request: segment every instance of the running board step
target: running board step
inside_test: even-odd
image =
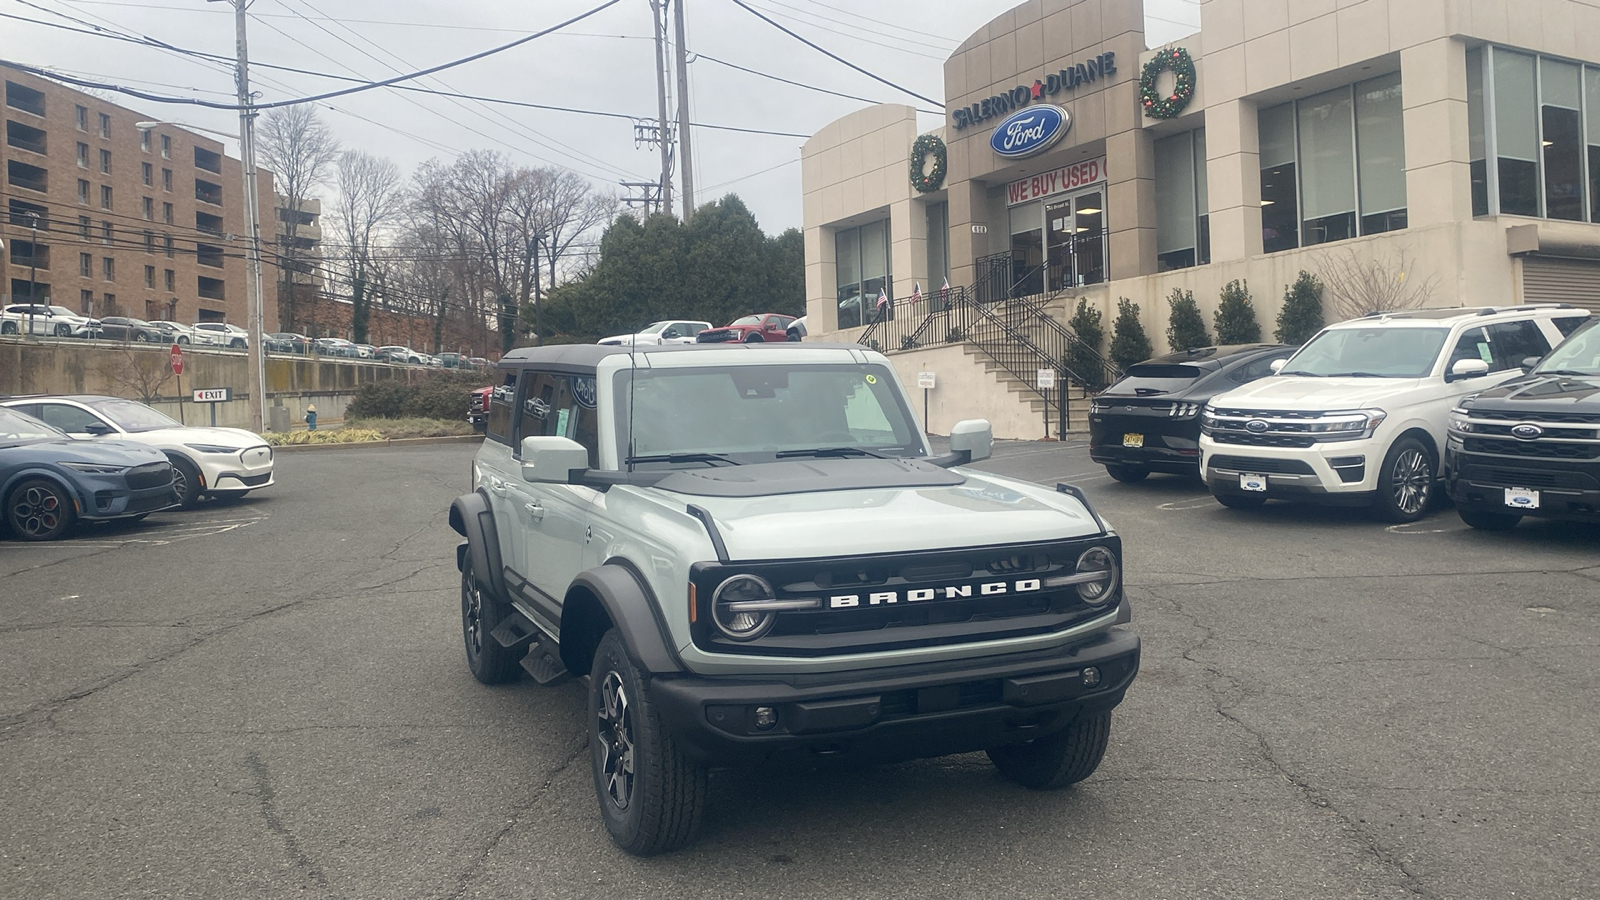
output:
[[[530,648],[528,653],[521,661],[521,666],[542,686],[553,686],[568,680],[571,676],[559,658],[559,648],[547,637],[540,635]]]
[[[531,620],[514,608],[509,610],[498,626],[489,634],[495,641],[507,649],[519,649],[541,638],[541,633]]]

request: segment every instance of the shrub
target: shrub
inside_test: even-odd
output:
[[[1282,343],[1297,345],[1302,344],[1316,334],[1325,325],[1322,303],[1323,286],[1319,279],[1305,271],[1301,271],[1294,284],[1286,289],[1283,305],[1277,318],[1276,339]]]
[[[438,419],[456,419],[465,417],[470,403],[470,392],[488,382],[491,376],[482,372],[434,372],[417,384],[407,384],[397,379],[368,383],[359,387],[345,414],[349,419],[392,419],[408,417]]]
[[[1167,337],[1171,351],[1178,352],[1211,345],[1211,338],[1207,331],[1202,315],[1191,291],[1175,288],[1169,298],[1170,314]]]
[[[1223,288],[1219,305],[1214,318],[1218,345],[1230,345],[1258,343],[1261,339],[1261,330],[1252,304],[1247,282],[1236,280],[1230,282]]]
[[[1139,305],[1127,298],[1120,298],[1118,302],[1118,314],[1113,327],[1113,336],[1110,347],[1110,359],[1122,370],[1152,356],[1152,347],[1141,322]]]
[[[414,389],[400,380],[386,380],[364,384],[358,387],[355,396],[346,409],[346,416],[350,418],[396,418],[402,416]]]
[[[368,428],[342,428],[314,431],[300,431],[284,433],[268,432],[261,435],[268,444],[274,446],[373,442],[384,441],[384,435],[376,430]]]
[[[1103,363],[1099,352],[1104,340],[1103,316],[1099,310],[1088,305],[1086,298],[1080,298],[1077,308],[1067,324],[1081,343],[1070,346],[1067,351],[1064,364],[1069,371],[1076,374],[1086,387],[1097,391],[1105,386]]]
[[[442,419],[464,418],[469,408],[471,388],[458,378],[447,378],[433,377],[417,386],[405,406],[402,415],[406,417]]]

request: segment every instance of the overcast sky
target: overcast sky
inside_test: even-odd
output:
[[[252,0],[249,39],[251,61],[376,80],[474,53],[550,26],[599,4],[592,0]],[[476,148],[497,149],[519,163],[566,166],[589,177],[604,189],[621,192],[618,181],[654,181],[660,172],[657,151],[635,145],[633,124],[624,119],[527,109],[378,89],[318,104],[322,114],[346,147],[391,157],[407,172],[424,160]],[[657,104],[651,19],[647,0],[626,0],[576,25],[506,52],[412,83],[468,94],[654,118]],[[900,86],[943,101],[942,63],[959,42],[1016,0],[745,0],[810,40]],[[0,56],[163,94],[231,102],[233,80],[226,68],[157,49],[7,19],[0,19]],[[685,0],[689,50],[736,65],[874,101],[921,103],[814,51],[726,0]],[[693,135],[695,178],[700,203],[733,191],[743,198],[769,233],[801,224],[799,138],[696,129]],[[691,115],[694,122],[808,135],[865,103],[794,87],[698,58],[689,67]],[[71,25],[57,14],[215,54],[232,54],[234,23],[229,3],[193,0],[0,0],[0,13]],[[1199,0],[1146,0],[1147,42],[1158,45],[1198,30]],[[326,78],[252,68],[253,85],[265,103],[346,87]],[[234,113],[118,97],[116,101],[160,118],[237,133]],[[939,115],[924,115],[923,127],[938,127]]]

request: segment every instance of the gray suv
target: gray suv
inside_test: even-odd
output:
[[[1033,789],[1078,783],[1096,770],[1108,742],[1111,716],[1137,672],[1141,650],[1123,593],[1121,541],[1073,486],[1044,487],[963,468],[991,453],[989,423],[974,419],[956,425],[948,454],[935,457],[888,360],[857,345],[775,344],[627,348],[577,345],[516,350],[502,359],[492,379],[486,438],[472,465],[472,492],[454,501],[449,522],[465,539],[456,550],[468,668],[486,685],[514,680],[525,670],[541,684],[587,675],[591,764],[601,818],[614,841],[627,852],[651,855],[692,841],[704,808],[708,766],[895,760],[985,750],[1003,775]]]

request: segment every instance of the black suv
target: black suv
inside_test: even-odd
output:
[[[1445,462],[1446,485],[1461,517],[1471,527],[1489,530],[1510,529],[1525,515],[1600,523],[1600,319],[1590,318],[1524,376],[1465,399],[1450,415]]]
[[[1199,477],[1200,413],[1212,397],[1273,373],[1272,362],[1287,359],[1296,349],[1290,346],[1258,344],[1200,348],[1155,358],[1130,366],[1123,377],[1093,399],[1090,416],[1090,458],[1104,465],[1112,478],[1122,482],[1141,481],[1152,471]]]

